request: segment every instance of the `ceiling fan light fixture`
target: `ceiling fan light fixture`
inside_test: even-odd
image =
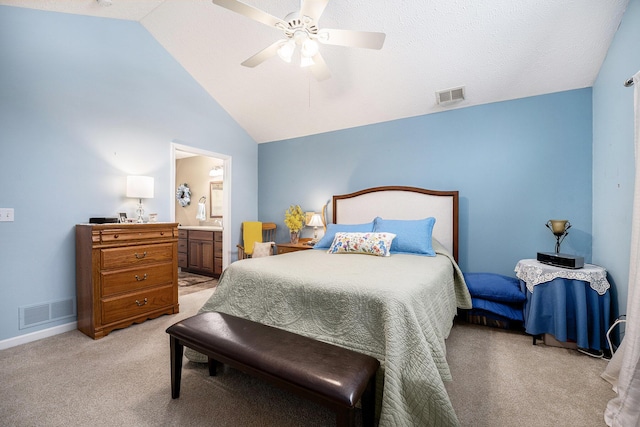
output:
[[[295,48],[295,43],[291,40],[284,42],[277,50],[278,56],[284,61],[290,64]]]
[[[293,33],[292,38],[295,42],[295,44],[300,45],[301,45],[307,40],[308,40],[309,36],[307,32],[301,29],[298,29]]]
[[[386,37],[384,33],[364,31],[356,31],[340,29],[319,29],[316,25],[330,0],[300,0],[300,9],[296,12],[287,15],[284,20],[270,14],[263,10],[247,4],[240,0],[212,0],[213,4],[237,13],[271,28],[275,28],[283,32],[285,39],[278,40],[241,63],[242,66],[255,67],[271,57],[278,55],[284,62],[290,62],[296,54],[296,63],[299,55],[301,66],[310,66],[311,72],[319,82],[330,78],[331,74],[319,50],[317,43],[371,49],[381,49]],[[300,46],[300,52],[296,52],[296,46]]]
[[[310,38],[307,38],[303,43],[301,47],[301,52],[302,56],[307,58],[311,58],[317,54],[319,50],[319,48],[318,43],[314,40]]]
[[[308,67],[316,64],[315,63],[312,58],[312,57],[301,56],[300,67]]]

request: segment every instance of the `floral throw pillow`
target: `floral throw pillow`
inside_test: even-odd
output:
[[[349,233],[337,232],[335,237],[328,251],[327,252],[331,254],[345,253],[364,254],[379,256],[389,256],[390,252],[391,244],[396,235],[392,233],[359,232]]]

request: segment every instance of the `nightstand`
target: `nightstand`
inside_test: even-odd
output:
[[[299,239],[299,243],[276,243],[277,249],[277,255],[281,254],[298,251],[304,250],[313,249],[313,245],[305,244],[311,240],[310,238],[306,238],[302,239]]]
[[[598,265],[586,264],[581,269],[569,269],[543,264],[534,259],[519,260],[515,268],[516,276],[521,280],[521,287],[527,297],[524,308],[524,320],[526,332],[535,338],[540,335],[551,334],[559,342],[576,342],[578,349],[590,349],[598,352],[607,349],[606,332],[609,327],[610,305],[609,283],[606,276],[606,270]]]

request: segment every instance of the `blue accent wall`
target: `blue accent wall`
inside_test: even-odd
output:
[[[544,224],[550,219],[569,219],[572,225],[570,233],[562,245],[562,251],[583,256],[587,262],[591,261],[592,151],[592,121],[591,88],[577,90],[467,108],[283,141],[259,144],[259,214],[262,221],[273,221],[279,224],[278,240],[286,240],[287,232],[283,220],[284,210],[291,204],[300,204],[305,211],[319,211],[332,195],[347,193],[374,186],[405,185],[440,190],[458,190],[460,194],[460,267],[467,272],[491,272],[514,276],[513,270],[519,258],[536,258],[536,251],[554,251],[555,238]]]
[[[617,312],[625,315],[628,292],[630,246],[635,172],[634,157],[634,109],[633,105],[634,89],[622,86],[624,82],[640,70],[640,0],[631,0],[601,68],[597,79],[593,87],[593,135],[594,139],[593,192],[593,232],[594,238],[593,249],[594,261],[606,267],[612,284],[612,294],[618,303]]]
[[[173,140],[205,150],[231,156],[233,164],[232,212],[241,212],[249,217],[257,217],[257,144],[167,52],[139,23],[0,6],[0,176],[0,207],[15,208],[15,222],[0,222],[0,341],[42,329],[57,326],[56,322],[22,330],[18,330],[18,307],[75,297],[75,224],[86,222],[92,216],[114,216],[119,212],[135,213],[135,202],[125,197],[126,176],[131,173],[155,177],[155,198],[145,201],[146,212],[158,212],[160,222],[169,220],[175,203],[170,185],[170,144]],[[233,242],[239,240],[240,219],[229,224]]]

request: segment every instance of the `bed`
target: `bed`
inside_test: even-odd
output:
[[[395,186],[374,188],[332,197],[333,221],[315,249],[235,262],[224,271],[214,293],[200,311],[221,311],[348,348],[376,357],[381,363],[380,426],[403,425],[442,426],[458,425],[457,419],[444,386],[451,376],[446,359],[445,340],[449,334],[458,308],[471,308],[471,298],[457,264],[458,193]],[[338,240],[373,235],[378,239],[389,238],[389,232],[397,236],[387,241],[389,256],[374,256],[357,253],[332,253]],[[422,253],[410,245],[422,245],[424,224],[429,217],[434,219],[427,244],[434,256]],[[197,363],[206,361],[205,357],[188,350],[186,356]],[[371,224],[371,233],[349,230],[360,230]],[[332,240],[330,250],[322,246]]]

